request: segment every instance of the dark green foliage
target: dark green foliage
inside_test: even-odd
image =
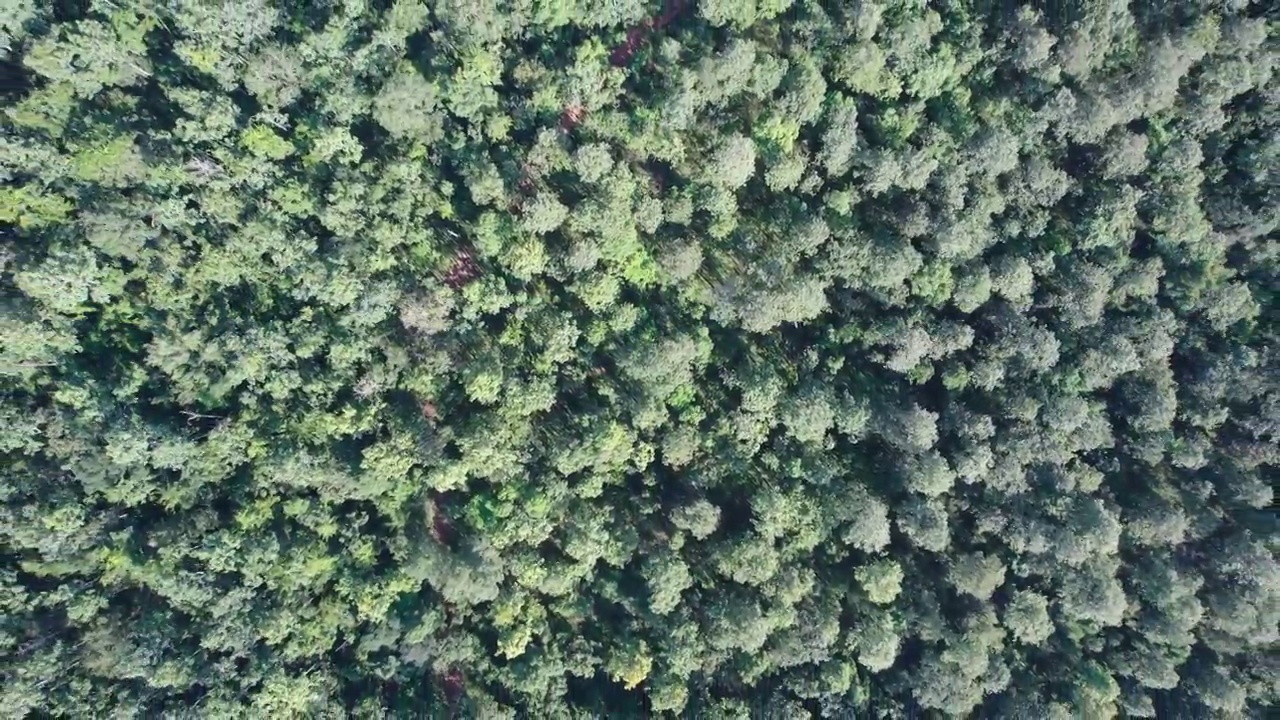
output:
[[[1280,159],[1274,10],[1263,2],[1077,3],[1006,11],[1001,4],[793,0],[568,0],[52,2],[0,2],[0,274],[0,704],[6,717],[445,717],[628,717],[647,710],[707,717],[907,717],[926,713],[1010,718],[1259,716],[1280,697],[1280,573],[1272,487],[1277,459],[1277,163]]]

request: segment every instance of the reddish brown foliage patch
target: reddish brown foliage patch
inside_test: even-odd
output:
[[[532,168],[525,166],[522,170],[521,177],[517,184],[517,189],[523,194],[531,194],[535,188]]]
[[[447,514],[444,512],[439,503],[432,501],[432,524],[431,533],[434,540],[443,545],[450,545],[453,541],[456,534],[456,530]]]
[[[461,671],[452,668],[445,676],[443,682],[446,699],[448,706],[448,717],[452,718],[457,716],[457,704],[462,697],[465,691],[465,679]]]
[[[445,284],[452,288],[458,288],[466,284],[480,274],[480,269],[470,252],[465,250],[459,252],[455,257],[454,262],[444,279]]]
[[[585,117],[586,111],[581,105],[575,104],[566,108],[561,119],[561,128],[565,131],[572,131],[582,120]]]
[[[660,30],[673,21],[687,4],[687,0],[668,0],[664,14],[656,18],[651,18],[631,28],[627,32],[626,39],[612,50],[610,57],[610,62],[617,67],[625,66],[634,56],[650,31]]]
[[[521,214],[524,202],[533,196],[536,190],[535,179],[535,169],[527,164],[521,167],[521,175],[516,184],[516,191],[509,204],[508,208],[511,213],[517,215]]]
[[[630,28],[623,43],[616,46],[611,53],[610,60],[613,65],[620,67],[626,65],[633,57],[650,28],[650,20],[640,25]]]
[[[420,405],[421,411],[424,417],[432,421],[438,420],[438,410],[434,403],[430,401],[422,401]]]

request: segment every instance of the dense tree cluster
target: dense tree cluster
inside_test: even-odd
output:
[[[5,291],[0,300],[0,706],[6,716],[375,717],[446,705],[478,718],[686,712],[701,717],[965,714],[1014,718],[1243,716],[1280,700],[1280,538],[1271,512],[1280,412],[1277,321],[1280,125],[1275,5],[1257,0],[1085,1],[1019,7],[954,0],[171,0],[7,1],[0,10],[0,260]]]

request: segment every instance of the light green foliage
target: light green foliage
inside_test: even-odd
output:
[[[276,46],[267,48],[257,55],[248,65],[244,79],[245,88],[269,108],[285,108],[298,99],[304,88],[304,69],[301,59],[286,46]]]
[[[102,144],[85,148],[72,157],[70,171],[76,179],[84,182],[115,186],[127,186],[141,177],[144,171],[141,160],[131,137],[123,136]]]
[[[939,496],[950,490],[955,480],[955,475],[945,459],[939,454],[935,452],[929,452],[906,463],[904,469],[906,480],[906,486],[911,490],[927,496]]]
[[[980,552],[956,557],[949,571],[949,578],[958,591],[982,600],[988,600],[995,591],[1003,584],[1005,577],[1005,566],[999,559]]]
[[[902,629],[894,617],[886,609],[863,614],[863,622],[852,631],[850,644],[859,664],[874,673],[882,672],[893,665],[900,650],[902,635]]]
[[[886,560],[877,562],[870,565],[859,568],[855,571],[855,577],[863,591],[871,602],[881,605],[892,603],[901,591],[901,585],[903,578],[903,572],[899,564],[893,561]]]
[[[652,660],[643,642],[631,643],[611,657],[606,666],[607,671],[614,680],[621,683],[627,689],[632,689],[644,681],[648,676],[652,667]]]
[[[6,0],[0,15],[0,46],[7,52],[28,33],[25,27],[26,23],[38,17],[37,4],[34,0]]]
[[[884,502],[872,496],[860,486],[854,486],[841,512],[848,516],[849,521],[842,538],[845,543],[869,554],[881,550],[890,543],[890,524],[887,507]]]
[[[13,717],[632,717],[638,707],[694,717],[896,716],[1055,718],[1260,716],[1276,703],[1280,610],[1272,481],[1276,459],[1275,167],[1279,156],[1273,14],[1263,2],[1200,3],[1172,14],[1137,3],[1076,3],[1069,14],[968,2],[732,0],[28,1],[1,2],[0,149],[0,639],[0,705]]]
[[[578,149],[575,155],[575,164],[579,177],[585,182],[594,183],[606,178],[613,168],[613,161],[608,146],[601,144],[587,144]]]
[[[446,87],[447,104],[452,113],[461,118],[474,121],[480,119],[484,111],[497,105],[499,100],[495,87],[500,81],[501,66],[499,58],[491,51],[473,47],[465,56],[459,59],[459,67],[455,70]]]
[[[698,500],[692,504],[679,507],[674,511],[672,521],[675,526],[688,532],[695,538],[701,539],[710,536],[715,530],[719,522],[721,512],[719,508],[705,500]]]
[[[755,172],[756,152],[754,143],[748,138],[740,136],[732,136],[717,148],[710,159],[709,168],[711,182],[729,189],[736,189],[745,184]]]
[[[1019,591],[1013,595],[1004,612],[1003,623],[1011,632],[1014,639],[1018,642],[1033,645],[1040,645],[1053,631],[1053,625],[1048,612],[1048,603],[1044,597],[1032,591]]]
[[[294,145],[267,126],[258,124],[246,129],[241,137],[241,142],[246,150],[252,154],[275,160],[281,160],[295,152]]]
[[[650,608],[653,612],[664,615],[669,613],[681,604],[681,592],[692,585],[692,579],[687,565],[675,554],[658,554],[649,560],[652,569],[647,571],[646,577],[650,590]]]
[[[55,194],[41,192],[29,187],[8,187],[0,189],[0,222],[17,225],[24,228],[33,228],[61,222],[69,215],[73,207],[71,202]]]
[[[410,64],[397,70],[385,83],[373,102],[373,118],[393,136],[406,138],[429,145],[440,140],[443,134],[443,117],[437,112],[440,102],[440,91],[436,84],[427,80]]]
[[[344,128],[334,128],[317,135],[312,142],[311,148],[304,159],[305,164],[312,165],[329,162],[341,165],[353,165],[360,159],[363,152],[363,147],[357,138]]]
[[[36,38],[23,57],[24,66],[51,83],[67,83],[80,98],[91,98],[107,87],[133,85],[149,75],[144,36],[157,22],[150,15],[119,11],[104,20],[91,19],[59,27],[57,34]]]
[[[521,225],[528,231],[537,234],[545,234],[553,231],[561,225],[568,215],[569,210],[554,197],[546,194],[540,194],[525,207]]]
[[[756,0],[747,0],[743,2],[730,2],[723,0],[712,0],[708,2],[699,4],[699,13],[713,25],[720,26],[731,24],[738,27],[745,27],[751,25],[756,19]]]
[[[835,409],[829,399],[811,387],[786,403],[782,409],[781,420],[793,437],[802,442],[821,443],[829,429],[833,426],[835,419]]]

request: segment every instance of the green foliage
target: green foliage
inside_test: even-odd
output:
[[[66,199],[55,194],[42,192],[30,187],[8,187],[0,189],[0,222],[30,229],[63,222],[73,210],[74,205]]]
[[[278,161],[287,157],[295,152],[294,145],[265,125],[253,125],[242,133],[241,142],[246,150],[252,154]]]
[[[1280,586],[1272,503],[1276,453],[1276,93],[1274,12],[1261,2],[1197,3],[1158,15],[1141,3],[1083,3],[1066,14],[971,3],[580,0],[10,2],[0,10],[5,134],[0,142],[0,458],[0,703],[13,717],[630,717],[640,708],[699,717],[894,717],[915,714],[1011,718],[1260,716],[1277,702]]]
[[[856,570],[855,576],[867,598],[872,602],[879,605],[886,605],[892,603],[899,595],[904,574],[900,566],[895,561],[880,561]]]
[[[1032,591],[1020,591],[1015,593],[1006,607],[1003,621],[1015,640],[1021,643],[1036,645],[1043,643],[1053,631],[1052,621],[1048,611],[1048,603],[1044,597]]]

